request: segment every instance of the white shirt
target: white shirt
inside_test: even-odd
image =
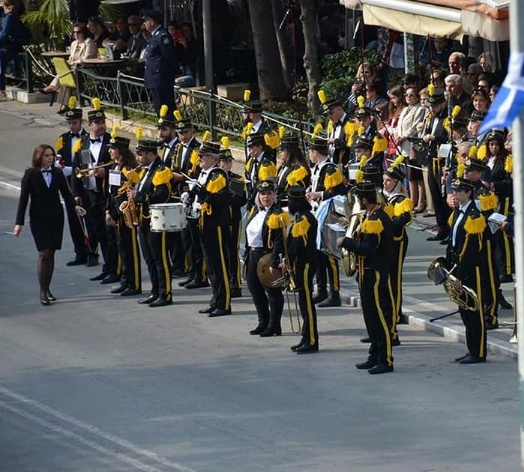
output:
[[[42,169],[42,174],[48,188],[50,188],[52,180],[51,168],[49,171]]]
[[[251,248],[264,248],[264,243],[262,237],[262,231],[265,219],[267,215],[267,208],[261,207],[258,212],[251,220],[248,224],[246,228],[246,235],[248,246]]]
[[[468,201],[465,205],[459,205],[459,214],[454,224],[452,232],[452,246],[455,247],[456,241],[456,233],[459,225],[462,220],[465,216],[465,213],[471,202],[472,201]]]
[[[88,139],[100,139],[100,141],[94,142],[90,142],[89,150],[94,159],[94,163],[92,163],[88,166],[89,168],[97,166],[101,151],[102,147],[102,137],[98,138],[90,138]],[[89,189],[93,189],[93,190],[97,188],[96,183],[96,177],[89,177]]]
[[[315,192],[317,189],[321,172],[322,167],[323,167],[330,162],[329,159],[325,159],[324,161],[317,163],[314,167],[311,179],[311,191]]]
[[[153,165],[154,161],[147,166],[146,167],[147,170],[145,171],[138,187],[138,191],[141,191],[146,181],[150,171]]]

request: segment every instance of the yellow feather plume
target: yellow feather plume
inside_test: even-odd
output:
[[[390,164],[390,168],[394,168],[397,167],[404,162],[405,159],[404,156],[400,155]]]
[[[367,161],[368,157],[369,156],[362,156],[359,163],[359,168],[362,169],[365,165]]]
[[[286,132],[286,130],[284,126],[282,124],[278,129],[278,133],[281,140],[283,138]]]
[[[209,130],[207,130],[204,134],[202,138],[202,141],[205,142],[209,141],[211,137],[211,134]]]
[[[244,90],[243,98],[244,102],[248,102],[250,99],[251,95],[251,91],[249,89],[245,89],[247,90]]]
[[[465,165],[463,164],[458,164],[456,172],[457,178],[462,178],[464,174],[465,170]]]
[[[468,157],[471,158],[476,158],[478,149],[477,148],[476,146],[471,146],[471,147],[468,152]]]
[[[265,164],[260,166],[258,173],[258,176],[259,180],[268,180],[273,179],[275,178],[277,173],[276,166],[271,162],[267,164]]]
[[[363,178],[363,173],[360,169],[355,172],[355,179],[356,183],[358,183],[362,182]]]
[[[457,117],[460,113],[462,109],[460,106],[456,105],[453,109],[451,115],[453,119]]]
[[[68,103],[68,108],[70,109],[74,109],[76,105],[77,101],[77,97],[74,95],[73,95],[69,98]]]
[[[321,103],[322,104],[326,103],[327,99],[324,91],[323,90],[319,90],[317,93],[319,99]]]
[[[95,97],[95,98],[92,99],[92,106],[95,111],[99,111],[101,108],[101,103],[100,99]]]
[[[357,99],[357,103],[359,108],[361,108],[361,109],[365,107],[365,98],[363,96],[359,96]]]
[[[251,134],[251,132],[253,127],[253,123],[249,122],[243,129],[242,134],[243,139],[246,139],[249,134]]]
[[[142,127],[137,127],[135,132],[135,136],[138,141],[142,139],[143,134],[143,130]]]
[[[182,121],[183,119],[181,112],[179,110],[175,110],[173,113],[174,116],[177,121]]]
[[[365,128],[363,126],[359,126],[357,129],[357,133],[359,137],[365,132]]]
[[[435,94],[435,87],[433,83],[430,83],[427,88],[428,90],[429,95],[432,96]]]
[[[63,148],[63,140],[62,136],[59,136],[55,144],[55,149],[58,154]]]
[[[276,149],[280,144],[280,140],[279,135],[277,132],[273,131],[264,135],[264,140],[267,146],[268,146],[272,149]]]
[[[113,125],[111,132],[111,136],[112,138],[116,138],[118,134],[118,127],[117,125]]]
[[[164,104],[163,104],[160,109],[159,114],[160,118],[165,118],[167,114],[168,110],[168,106]]]
[[[348,121],[344,126],[344,131],[346,136],[348,136],[348,137],[354,134],[356,129],[356,124],[352,121]]]
[[[221,145],[223,149],[229,149],[230,144],[229,139],[227,136],[223,136],[221,139]]]
[[[323,130],[323,126],[322,123],[317,123],[314,127],[312,135],[313,138],[317,137],[322,131]]]

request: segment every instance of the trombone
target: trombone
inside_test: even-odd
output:
[[[81,169],[77,167],[75,170],[75,176],[80,179],[88,176],[89,172],[102,168],[115,165],[115,161],[111,161],[94,167],[89,168]]]

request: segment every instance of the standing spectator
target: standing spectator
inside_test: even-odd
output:
[[[399,118],[403,109],[406,107],[406,103],[403,92],[403,88],[399,85],[398,85],[391,88],[388,92],[389,101],[388,112],[388,120],[384,124],[384,128],[380,131],[388,139],[388,155],[389,159],[393,160],[399,151],[397,150],[398,144],[396,139],[399,122]]]
[[[15,0],[4,0],[2,4],[4,15],[0,32],[0,100],[6,100],[7,96],[5,91],[6,87],[5,76],[7,65],[16,55],[22,49],[22,42],[21,33],[23,28],[19,18],[19,9]]]
[[[461,66],[461,62],[464,57],[465,57],[463,53],[459,52],[454,52],[450,54],[448,61],[448,65],[450,73],[451,74],[458,74],[460,75]]]
[[[32,166],[26,170],[22,179],[20,197],[14,230],[14,234],[18,237],[21,233],[29,197],[31,197],[30,208],[30,228],[39,254],[37,270],[40,287],[40,301],[42,305],[47,306],[56,299],[50,291],[50,285],[54,269],[54,251],[61,249],[63,234],[64,214],[60,199],[61,194],[68,208],[74,208],[78,215],[83,216],[86,212],[81,206],[76,206],[64,175],[62,171],[53,165],[56,156],[53,147],[42,143],[34,148],[32,160]]]
[[[151,92],[156,113],[159,114],[162,104],[166,104],[169,108],[167,116],[172,116],[174,109],[174,84],[176,72],[178,69],[178,64],[175,52],[173,41],[171,37],[161,24],[163,14],[157,10],[146,10],[144,13],[144,22],[146,30],[151,33],[151,38],[148,43],[145,52],[145,73],[144,75],[145,85]]]
[[[88,21],[87,27],[89,31],[92,36],[97,48],[103,48],[103,43],[110,35],[109,31],[100,17],[91,17]]]
[[[448,106],[450,110],[457,105],[461,107],[467,114],[471,113],[472,109],[472,104],[470,95],[464,91],[463,86],[463,81],[461,76],[457,74],[450,74],[445,78],[445,82],[447,94],[448,102]]]
[[[489,99],[488,93],[482,87],[478,87],[473,90],[471,95],[471,99],[473,106],[474,110],[485,112],[487,112],[491,103]]]

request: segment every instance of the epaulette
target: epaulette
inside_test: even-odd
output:
[[[395,204],[394,207],[394,216],[398,217],[399,216],[405,213],[411,213],[413,210],[413,203],[411,199],[409,198],[405,198],[400,202]]]
[[[379,219],[374,220],[366,219],[362,224],[361,228],[361,232],[365,234],[381,234],[384,229],[383,225],[381,220]]]
[[[344,182],[344,178],[338,167],[335,166],[335,172],[329,174],[327,171],[324,180],[324,188],[327,190],[331,189]]]
[[[199,164],[198,155],[198,151],[199,150],[195,149],[191,152],[190,158],[190,162],[192,166],[192,172],[194,173]]]
[[[292,236],[296,238],[307,235],[308,232],[311,226],[310,222],[309,221],[305,215],[302,215],[300,219],[297,221],[295,221],[292,227],[291,232]]]
[[[258,176],[259,180],[268,180],[276,177],[277,173],[277,171],[276,167],[274,163],[268,160],[264,165],[261,165],[258,172]]]
[[[156,171],[153,177],[152,182],[155,187],[164,184],[168,184],[171,180],[173,177],[173,175],[170,169],[166,167]]]
[[[58,137],[56,142],[55,145],[55,149],[58,154],[63,148],[63,139],[62,135]]]
[[[479,215],[475,217],[468,216],[464,225],[464,230],[469,234],[478,234],[483,233],[486,227],[486,221],[483,215]]]
[[[507,155],[505,161],[504,168],[505,172],[506,172],[511,175],[513,171],[513,156],[511,155]]]
[[[452,212],[448,219],[447,223],[449,228],[451,228],[453,223],[453,215],[454,213]]]
[[[123,168],[122,172],[128,181],[134,184],[138,183],[140,180],[141,175],[141,171],[139,171],[135,169],[131,169]]]
[[[498,199],[496,195],[492,192],[490,192],[484,195],[479,195],[480,207],[481,211],[486,211],[495,210],[498,204]]]
[[[84,140],[81,138],[76,140],[75,145],[74,145],[72,150],[73,154],[79,152],[82,147]]]
[[[276,229],[280,228],[284,225],[286,228],[290,222],[290,218],[289,213],[284,211],[280,210],[280,212],[271,214],[267,220],[267,226],[271,229]]]
[[[218,193],[222,190],[227,186],[227,179],[224,171],[220,169],[214,169],[220,172],[214,172],[211,177],[208,181],[206,185],[206,190],[213,194]]]
[[[394,209],[394,205],[388,203],[383,206],[384,213],[385,212],[391,220],[393,217],[395,213]]]
[[[306,177],[308,176],[308,172],[306,168],[304,166],[300,166],[289,173],[286,179],[288,184],[291,186],[296,186],[299,182],[303,182]]]

